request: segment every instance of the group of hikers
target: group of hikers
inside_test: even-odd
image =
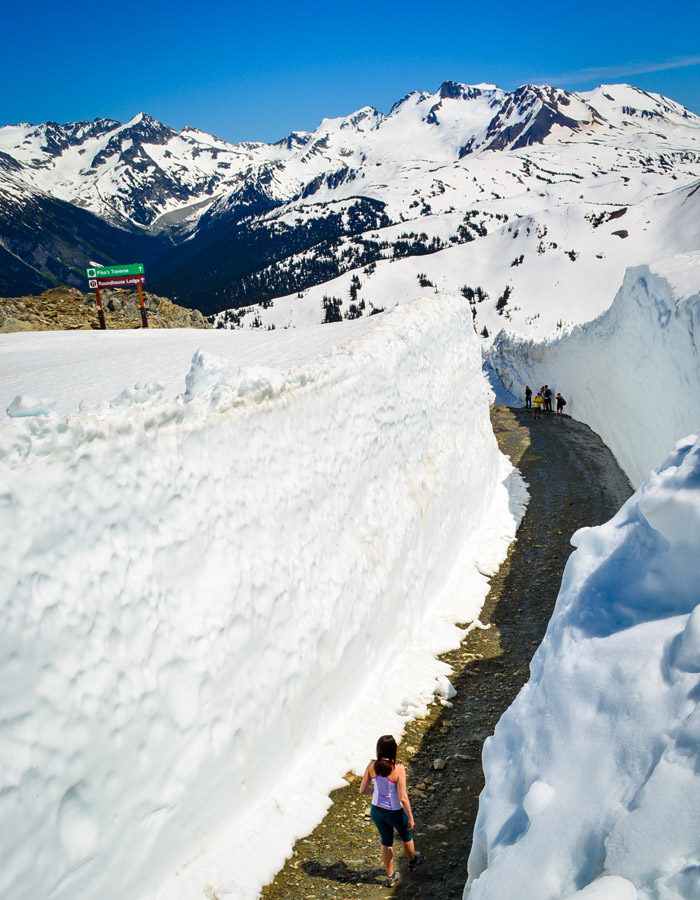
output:
[[[539,419],[543,410],[546,412],[553,412],[552,405],[552,398],[553,392],[546,383],[540,389],[533,398],[532,389],[527,385],[525,389],[525,407],[533,410],[533,414],[534,420]],[[566,404],[566,401],[560,392],[557,392],[554,399],[556,400],[556,416],[559,417],[563,416],[563,408]]]

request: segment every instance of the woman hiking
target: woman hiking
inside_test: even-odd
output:
[[[384,735],[377,740],[376,754],[377,758],[369,763],[363,776],[360,787],[360,794],[372,794],[371,817],[379,833],[381,846],[381,856],[386,872],[385,887],[392,887],[397,883],[400,877],[398,870],[394,870],[394,856],[393,851],[394,829],[399,833],[411,872],[424,861],[423,855],[415,851],[412,830],[415,826],[407,791],[405,766],[396,762],[397,744],[392,735]]]

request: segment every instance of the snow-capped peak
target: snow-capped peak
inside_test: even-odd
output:
[[[539,145],[556,145],[563,141],[624,143],[636,142],[641,149],[662,140],[684,147],[700,148],[700,119],[672,101],[627,85],[602,86],[588,93],[572,93],[547,85],[525,85],[509,92],[487,83],[472,85],[446,79],[434,92],[414,91],[394,104],[387,115],[368,105],[345,116],[324,119],[313,132],[295,131],[277,143],[229,143],[190,126],[177,132],[141,110],[124,124],[107,119],[61,125],[50,121],[38,126],[25,124],[0,127],[0,150],[21,165],[18,175],[32,187],[77,204],[119,225],[149,227],[156,221],[165,225],[171,214],[195,222],[219,196],[225,199],[220,208],[232,209],[237,195],[263,191],[268,201],[278,205],[295,197],[336,190],[343,184],[374,196],[372,185],[385,183],[387,170],[379,178],[378,167],[431,160],[436,164],[449,164],[490,151],[516,151]]]

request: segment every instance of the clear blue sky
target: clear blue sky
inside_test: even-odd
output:
[[[570,90],[588,90],[602,83],[626,82],[669,96],[700,115],[700,0],[676,0],[662,4],[645,0],[589,0],[583,3],[551,2],[444,2],[433,5],[411,2],[260,2],[152,2],[81,0],[23,2],[7,4],[2,14],[0,124],[54,120],[62,123],[104,117],[125,121],[141,110],[177,129],[190,124],[230,141],[277,140],[293,130],[313,130],[324,116],[342,116],[368,104],[386,113],[394,102],[413,90],[436,90],[442,81],[489,82],[509,90],[525,83],[549,83]]]

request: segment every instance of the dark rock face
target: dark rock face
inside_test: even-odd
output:
[[[211,195],[217,180],[200,172],[196,178],[183,169],[179,178],[177,172],[166,172],[149,154],[148,147],[154,145],[163,146],[176,136],[176,131],[145,115],[138,122],[113,134],[103,149],[93,157],[87,172],[96,173],[100,167],[112,162],[128,168],[134,177],[134,188],[129,195],[120,195],[121,206],[128,219],[115,212],[115,221],[119,224],[128,224],[129,220],[143,226],[148,226],[153,222],[164,202],[173,199],[180,203],[185,204],[202,196]]]
[[[101,136],[118,127],[120,123],[112,120],[98,118],[92,122],[86,121],[64,125],[53,122],[47,122],[37,127],[34,131],[29,133],[29,138],[38,136],[42,138],[41,149],[53,156],[58,155],[68,148],[79,146],[88,139]]]
[[[26,187],[20,198],[11,199],[0,194],[0,295],[11,296],[39,292],[61,284],[76,287],[86,287],[86,268],[92,258],[108,263],[136,260],[146,263],[148,273],[152,271],[170,243],[165,236],[154,236],[116,228],[88,211]]]
[[[475,99],[483,95],[483,91],[479,88],[450,81],[444,81],[441,85],[438,92],[441,99],[463,99],[468,100]]]
[[[114,155],[118,155],[127,162],[140,158],[149,158],[143,147],[144,144],[163,145],[177,135],[174,130],[158,122],[150,116],[143,116],[141,120],[130,127],[119,130],[111,137],[103,150],[92,159],[91,169],[96,169]]]
[[[359,126],[366,123],[371,126],[373,121],[381,118],[381,114],[374,108],[370,108],[361,110],[341,125],[341,129],[359,129]]]
[[[22,169],[22,165],[12,157],[5,153],[0,151],[0,169],[8,172],[19,173]]]
[[[309,134],[301,134],[297,132],[292,132],[289,136],[277,142],[276,141],[276,146],[282,147],[288,150],[291,150],[308,144],[312,136]]]
[[[351,180],[355,177],[354,172],[347,167],[343,167],[337,171],[326,175],[319,175],[304,188],[301,197],[305,198],[314,194],[324,185],[332,189],[336,188],[347,180]]]
[[[513,145],[514,150],[534,143],[542,143],[556,125],[569,129],[573,132],[580,130],[580,122],[567,116],[560,108],[570,106],[570,97],[564,92],[549,88],[523,88],[516,92],[515,98],[522,90],[522,109],[518,111],[534,110],[527,128]]]
[[[472,152],[485,149],[495,150],[518,149],[534,144],[541,143],[551,134],[553,126],[557,125],[575,132],[581,130],[581,122],[565,114],[562,109],[571,105],[571,97],[566,92],[546,86],[542,87],[527,85],[506,96],[506,100],[488,125],[484,142],[478,145],[473,138],[460,149],[460,159]],[[596,115],[591,107],[591,119]]]

